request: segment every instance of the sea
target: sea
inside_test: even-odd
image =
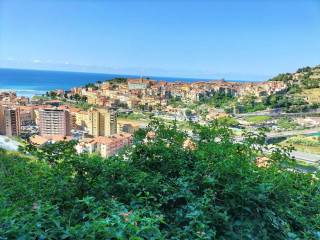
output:
[[[124,75],[100,73],[93,73],[61,71],[33,70],[17,69],[0,68],[0,91],[15,91],[18,96],[26,96],[31,97],[37,95],[41,95],[48,91],[57,89],[61,89],[68,90],[74,87],[77,87],[85,85],[88,83],[93,83],[100,81],[109,80],[118,77],[139,77],[141,76],[128,75]],[[167,82],[180,81],[184,82],[205,81],[209,79],[182,78],[168,77],[150,76],[146,76],[152,78],[150,79],[169,81]]]

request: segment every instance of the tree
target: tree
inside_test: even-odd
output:
[[[299,68],[297,71],[297,73],[309,72],[313,69],[311,67],[307,66],[308,67]]]
[[[283,73],[285,74],[280,74],[273,78],[269,79],[269,81],[280,81],[287,82],[291,80],[292,80],[292,75],[289,73]]]
[[[56,99],[57,97],[57,93],[54,91],[50,91],[48,94],[51,99]]]
[[[97,90],[99,88],[93,83],[89,83],[85,85],[85,87],[86,89],[91,88],[94,90]]]

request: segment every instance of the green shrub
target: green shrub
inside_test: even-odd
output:
[[[50,147],[34,149],[27,146],[25,151],[34,157],[0,151],[0,238],[5,239],[320,239],[320,207],[319,180],[312,175],[288,170],[295,167],[295,163],[288,158],[288,153],[280,150],[272,150],[268,167],[257,167],[256,157],[262,153],[257,149],[264,141],[264,136],[248,133],[242,143],[234,143],[231,130],[215,121],[208,126],[193,125],[193,137],[177,129],[176,125],[165,125],[158,122],[152,122],[149,127],[136,133],[133,145],[117,156],[106,159],[97,156],[75,155],[72,144],[57,143]],[[53,151],[54,147],[59,147],[59,152]],[[146,134],[152,131],[156,134]]]

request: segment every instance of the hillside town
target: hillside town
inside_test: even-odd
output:
[[[157,117],[165,121],[175,121],[182,124],[190,121],[205,124],[215,119],[231,117],[238,122],[237,127],[245,128],[259,127],[259,123],[252,124],[247,118],[243,118],[236,105],[244,101],[249,97],[253,99],[255,104],[260,104],[268,97],[280,94],[284,95],[288,90],[290,83],[283,81],[249,82],[231,82],[220,80],[201,82],[170,82],[153,80],[148,78],[117,78],[103,82],[90,83],[85,86],[75,87],[69,90],[53,90],[42,96],[36,96],[30,99],[26,97],[17,96],[15,92],[0,92],[0,134],[8,136],[19,136],[38,146],[59,141],[78,140],[76,148],[79,153],[96,153],[104,157],[112,156],[132,142],[132,136],[135,131],[146,126],[151,117]],[[301,126],[320,126],[320,117],[301,118],[296,117],[295,121]],[[206,103],[215,96],[222,96],[226,101],[226,106],[215,107]],[[272,130],[277,130],[277,125],[275,119],[265,119],[264,126],[270,126]]]
[[[216,93],[220,93],[241,98],[247,95],[253,95],[258,98],[286,90],[287,85],[282,82],[271,81],[258,83],[251,83],[229,82],[222,80],[217,81],[201,82],[188,83],[182,82],[168,82],[140,78],[136,79],[128,79],[123,83],[119,84],[107,81],[103,83],[96,84],[92,87],[87,87],[74,88],[66,94],[69,98],[78,94],[79,95],[86,98],[88,103],[100,106],[126,105],[130,110],[139,107],[145,109],[151,109],[159,107],[164,107],[168,106],[168,100],[177,98],[186,103],[199,101],[202,98],[210,97]],[[57,96],[63,97],[65,93],[62,89],[55,92]]]

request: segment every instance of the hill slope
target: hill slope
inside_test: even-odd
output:
[[[306,67],[298,69],[295,73],[288,73],[280,74],[268,81],[282,81],[286,83],[288,87],[285,92],[279,93],[272,95],[265,99],[264,104],[269,107],[274,108],[282,108],[288,112],[301,112],[311,110],[320,107],[320,65],[312,68],[310,67]]]

